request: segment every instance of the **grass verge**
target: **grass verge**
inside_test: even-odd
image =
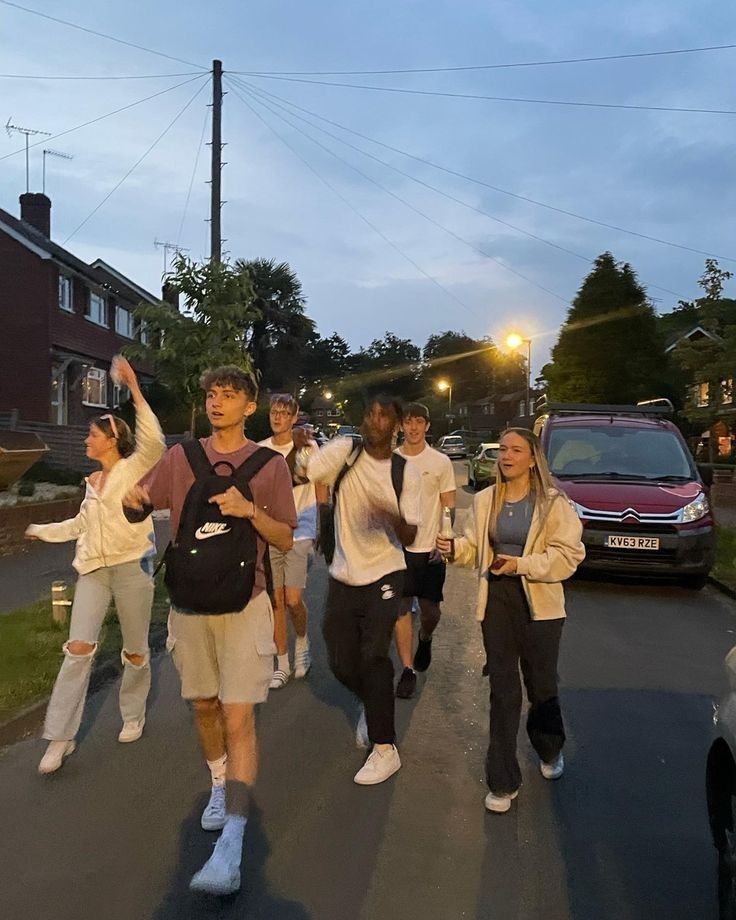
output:
[[[711,574],[736,591],[736,527],[717,525],[716,561]]]
[[[0,724],[28,705],[47,696],[51,690],[63,658],[62,647],[68,636],[68,625],[61,626],[54,623],[51,614],[51,596],[0,616],[0,647],[3,651],[0,657]],[[101,630],[96,661],[97,666],[119,656],[122,643],[118,620],[112,607]],[[168,599],[161,575],[157,580],[152,613],[152,624],[165,624],[168,614]]]

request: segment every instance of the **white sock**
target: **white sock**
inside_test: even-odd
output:
[[[226,777],[226,773],[227,753],[220,758],[214,761],[206,761],[211,773],[213,787],[224,785]]]
[[[291,673],[290,672],[289,656],[287,652],[286,654],[277,656],[277,669],[282,671],[287,674]]]
[[[306,634],[303,636],[296,636],[295,649],[295,654],[297,655],[301,652],[306,652],[309,648],[309,638]]]
[[[221,839],[227,839],[233,843],[237,842],[241,849],[247,820],[247,818],[241,815],[227,814],[224,826],[221,835]]]

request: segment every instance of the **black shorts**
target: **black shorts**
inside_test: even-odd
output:
[[[444,562],[430,562],[430,552],[413,552],[405,551],[405,558],[407,566],[405,577],[403,593],[403,597],[415,597],[438,603],[443,600],[443,589],[446,573],[446,566]]]

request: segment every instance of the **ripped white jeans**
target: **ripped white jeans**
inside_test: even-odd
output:
[[[81,720],[98,639],[111,599],[114,599],[123,639],[121,658],[124,668],[119,697],[120,711],[124,722],[141,720],[144,716],[151,678],[148,637],[154,588],[149,560],[104,567],[79,577],[76,585],[71,615],[69,639],[64,645],[64,659],[47,709],[43,737],[48,740],[71,740],[76,736]],[[80,655],[69,652],[69,644],[76,641],[95,646],[91,652]],[[134,665],[126,655],[143,656],[143,664]]]

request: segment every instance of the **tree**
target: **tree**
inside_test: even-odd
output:
[[[471,338],[463,332],[446,331],[429,337],[423,349],[424,363],[422,373],[423,388],[425,395],[434,390],[439,380],[445,378],[453,384],[453,402],[469,402],[480,399],[494,392],[501,356],[490,338],[478,340]]]
[[[168,280],[169,290],[176,292],[183,298],[184,312],[169,303],[141,304],[136,310],[136,317],[145,331],[148,344],[136,343],[124,349],[130,357],[153,363],[159,383],[188,408],[191,434],[195,432],[196,414],[203,401],[198,379],[207,368],[232,363],[250,372],[252,365],[244,332],[258,315],[253,306],[253,293],[249,278],[226,263],[211,261],[197,263],[179,254],[175,260],[173,273]]]
[[[419,348],[408,339],[402,339],[387,330],[382,339],[374,339],[367,348],[361,348],[357,354],[352,355],[349,362],[352,377],[345,384],[354,392],[360,392],[366,395],[383,392],[408,400],[416,398],[418,391],[417,381],[421,354]]]
[[[552,361],[542,371],[548,383],[550,400],[564,402],[625,403],[668,395],[671,391],[666,371],[667,363],[662,336],[658,328],[656,315],[630,265],[617,263],[609,251],[596,258],[592,271],[584,280],[573,302],[552,354]]]
[[[253,320],[246,332],[248,347],[255,367],[260,375],[261,384],[265,389],[296,393],[298,386],[305,347],[315,332],[314,322],[304,314],[305,302],[301,283],[296,274],[286,262],[276,263],[273,259],[258,258],[251,260],[236,260],[235,267],[252,289]]]

